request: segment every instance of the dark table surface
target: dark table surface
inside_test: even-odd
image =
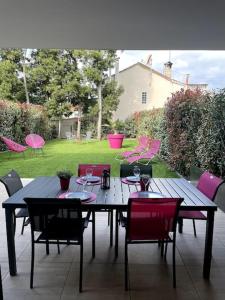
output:
[[[184,199],[180,209],[184,210],[203,210],[201,211],[217,210],[217,206],[196,188],[183,178],[156,178],[151,180],[149,190],[155,192],[161,193],[167,197],[180,197]],[[89,208],[94,206],[99,209],[106,208],[121,208],[126,207],[130,193],[140,189],[140,185],[132,185],[122,184],[120,178],[111,177],[111,186],[109,190],[102,190],[99,185],[90,186],[86,185],[85,190],[94,192],[97,196],[95,201],[84,204]],[[3,204],[3,208],[13,208],[26,207],[23,197],[58,197],[61,193],[59,179],[56,177],[38,177],[31,182],[22,189],[6,200]],[[76,178],[72,176],[70,183],[70,191],[82,191],[83,187],[76,183]]]

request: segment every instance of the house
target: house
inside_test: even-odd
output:
[[[172,64],[169,60],[168,62],[164,64],[164,70],[163,74],[151,68],[151,64],[145,64],[141,62],[136,63],[121,71],[116,73],[114,77],[118,82],[118,84],[123,86],[124,90],[123,94],[120,97],[120,101],[117,110],[114,115],[114,119],[124,120],[128,117],[134,113],[140,111],[163,107],[168,98],[173,93],[180,90],[181,88],[185,89],[189,88],[193,89],[195,88],[206,89],[208,84],[189,84],[189,75],[187,74],[185,82],[183,82],[172,79]]]

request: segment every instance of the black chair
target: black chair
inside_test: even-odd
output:
[[[133,165],[123,164],[120,165],[120,177],[123,178],[128,176],[132,176],[134,175],[133,172],[134,166],[138,166],[140,169],[140,174],[147,174],[151,176],[152,178],[152,166],[150,165],[144,165],[136,163],[136,164]]]
[[[1,270],[1,265],[0,268],[0,300],[3,300],[3,294],[2,283]]]
[[[9,197],[16,193],[18,191],[23,188],[23,185],[21,180],[19,176],[16,171],[12,170],[9,173],[4,176],[0,177],[0,183],[1,181],[4,185],[6,189],[7,193]],[[24,231],[24,227],[28,225],[29,223],[28,212],[27,208],[20,208],[17,213],[14,213],[14,233],[15,235],[16,227],[16,218],[23,218],[23,222],[21,232],[22,235]]]
[[[49,244],[62,244],[66,245],[71,244],[80,246],[80,264],[79,287],[79,291],[82,291],[83,256],[83,234],[84,230],[88,225],[90,214],[89,212],[86,218],[82,218],[81,201],[78,199],[69,199],[47,198],[26,198],[23,200],[27,203],[31,226],[31,265],[30,284],[30,288],[33,288],[34,259],[34,249],[35,243],[41,243],[46,245],[46,252],[49,253]],[[33,233],[39,232],[38,237]]]
[[[173,243],[172,259],[173,257],[173,287],[176,288],[176,277],[175,260],[176,238],[176,231],[177,219],[179,207],[183,199],[179,198],[168,198],[152,199],[135,198],[129,199],[128,206],[128,215],[122,224],[126,229],[125,244],[125,289],[128,290],[128,244],[155,243],[159,243],[159,240],[162,244],[166,243],[165,256],[166,258],[167,247],[168,243]]]

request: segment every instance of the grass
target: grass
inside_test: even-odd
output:
[[[67,169],[71,170],[77,176],[77,167],[79,163],[110,163],[112,168],[112,176],[119,176],[119,171],[120,161],[115,160],[115,156],[119,153],[133,148],[136,144],[135,140],[125,139],[122,149],[110,149],[106,140],[101,141],[77,142],[70,140],[55,140],[47,142],[44,148],[44,155],[39,153],[35,154],[29,149],[25,152],[25,158],[20,154],[5,152],[0,153],[0,175],[6,174],[9,170],[14,169],[24,178],[32,178],[38,176],[45,176],[55,175],[58,170]],[[152,159],[153,177],[178,177],[175,172],[171,171],[166,164],[166,163],[157,158]]]

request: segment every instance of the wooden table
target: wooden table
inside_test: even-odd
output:
[[[180,210],[186,210],[207,211],[207,220],[203,269],[203,277],[209,280],[210,274],[212,251],[213,236],[214,218],[214,214],[217,209],[217,206],[196,188],[184,179],[170,178],[159,178],[155,179],[152,179],[149,190],[161,193],[167,197],[180,197],[184,199],[181,206]],[[8,250],[9,266],[10,273],[13,277],[17,272],[14,234],[13,217],[13,213],[16,208],[22,208],[27,206],[23,200],[24,197],[57,197],[62,192],[60,189],[59,181],[57,177],[38,177],[22,189],[6,200],[2,205],[5,209]],[[96,201],[84,204],[84,210],[90,209],[94,211],[97,211],[101,209],[116,209],[116,221],[118,218],[118,210],[126,210],[130,192],[136,191],[138,187],[134,185],[121,184],[120,178],[111,178],[111,188],[108,190],[101,190],[99,185],[91,186],[87,186],[86,189],[97,194]],[[72,177],[70,185],[70,191],[81,191],[83,187],[76,183],[76,178]],[[116,236],[115,246],[116,256],[118,253],[118,222],[115,222],[116,226]]]

